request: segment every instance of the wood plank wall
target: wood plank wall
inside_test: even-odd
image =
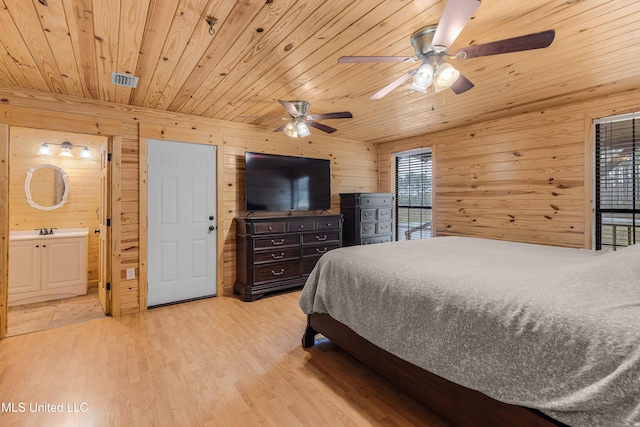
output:
[[[202,140],[202,135],[212,135],[220,144],[217,153],[223,164],[222,179],[218,184],[219,241],[222,245],[222,265],[218,264],[218,270],[223,272],[218,288],[218,295],[230,295],[235,281],[235,232],[234,217],[246,214],[243,210],[243,160],[245,151],[262,151],[270,153],[331,159],[332,177],[332,213],[339,213],[339,192],[378,191],[378,145],[330,137],[315,131],[310,137],[295,142],[282,133],[274,133],[269,129],[181,114],[170,113],[29,90],[0,86],[0,123],[30,128],[116,136],[121,148],[116,160],[120,178],[117,182],[120,199],[115,201],[121,210],[119,239],[114,245],[120,248],[115,257],[120,266],[119,285],[113,298],[115,316],[136,312],[145,308],[141,300],[145,294],[140,285],[141,247],[145,242],[141,240],[140,191],[147,184],[140,180],[140,128],[153,129],[143,137],[153,137],[154,131],[162,138],[208,143]],[[125,280],[126,268],[136,268],[136,280]],[[92,132],[86,130],[92,123],[96,129]]]
[[[88,286],[97,286],[98,274],[98,235],[92,232],[99,227],[96,211],[99,207],[100,186],[99,177],[100,166],[99,161],[100,146],[104,143],[105,137],[12,126],[10,132],[10,199],[9,222],[10,231],[29,230],[40,228],[88,228],[90,232],[88,240]],[[67,203],[56,210],[38,210],[27,203],[24,187],[27,171],[32,167],[40,164],[50,164],[62,168],[68,175],[70,189]],[[74,146],[72,158],[58,156],[60,145],[64,141],[70,141]],[[48,142],[53,153],[50,157],[37,156],[37,152],[41,144]],[[80,150],[86,145],[92,153],[92,159],[79,159]]]
[[[390,161],[392,153],[424,147],[434,147],[434,211],[436,235],[463,235],[561,246],[590,248],[592,237],[592,193],[593,119],[636,111],[640,111],[640,90],[634,90],[617,95],[475,124],[422,136],[380,145],[380,189],[387,192],[393,189],[394,163]]]

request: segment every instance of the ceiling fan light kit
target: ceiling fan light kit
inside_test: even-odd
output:
[[[450,47],[481,4],[480,0],[448,0],[439,23],[435,25],[426,26],[414,32],[411,37],[411,43],[415,51],[416,57],[398,56],[344,56],[338,59],[339,63],[403,62],[423,62],[418,69],[409,71],[369,97],[369,99],[380,99],[413,76],[411,89],[426,94],[429,87],[433,85],[433,92],[438,92],[450,87],[455,94],[461,94],[474,87],[475,85],[444,59],[460,60],[514,52],[545,48],[551,45],[555,36],[555,30],[550,30],[468,47],[460,49],[453,54],[448,53]]]

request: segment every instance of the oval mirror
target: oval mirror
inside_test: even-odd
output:
[[[43,210],[51,210],[59,208],[66,203],[69,191],[68,175],[64,170],[57,166],[46,164],[32,166],[27,173],[27,177],[25,183],[25,191],[28,203],[35,208]]]

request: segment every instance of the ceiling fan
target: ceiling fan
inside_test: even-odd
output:
[[[275,129],[274,132],[284,131],[286,135],[296,138],[298,137],[302,138],[310,135],[309,126],[313,127],[328,133],[333,133],[338,129],[316,122],[315,120],[349,118],[353,117],[351,113],[346,111],[342,112],[324,113],[311,115],[307,115],[310,105],[307,101],[289,101],[277,100],[283,106],[290,116],[289,122]],[[257,117],[271,117],[269,116],[239,116],[244,118]]]
[[[399,56],[344,56],[338,59],[338,63],[383,62],[423,62],[419,67],[404,74],[371,96],[369,99],[380,99],[413,76],[413,82],[411,89],[425,93],[429,87],[433,86],[433,91],[437,92],[450,87],[456,94],[460,94],[474,87],[474,84],[465,77],[449,63],[444,62],[444,59],[466,59],[522,51],[545,48],[551,44],[555,36],[555,30],[550,30],[458,49],[453,55],[448,53],[449,48],[481,4],[481,0],[448,0],[439,23],[421,28],[411,36],[411,43],[415,50],[417,57]]]

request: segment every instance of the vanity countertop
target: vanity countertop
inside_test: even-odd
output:
[[[63,228],[59,229],[53,228],[53,234],[43,235],[39,234],[40,230],[10,231],[9,238],[10,241],[14,241],[36,239],[51,239],[60,238],[77,237],[88,236],[88,228]]]

